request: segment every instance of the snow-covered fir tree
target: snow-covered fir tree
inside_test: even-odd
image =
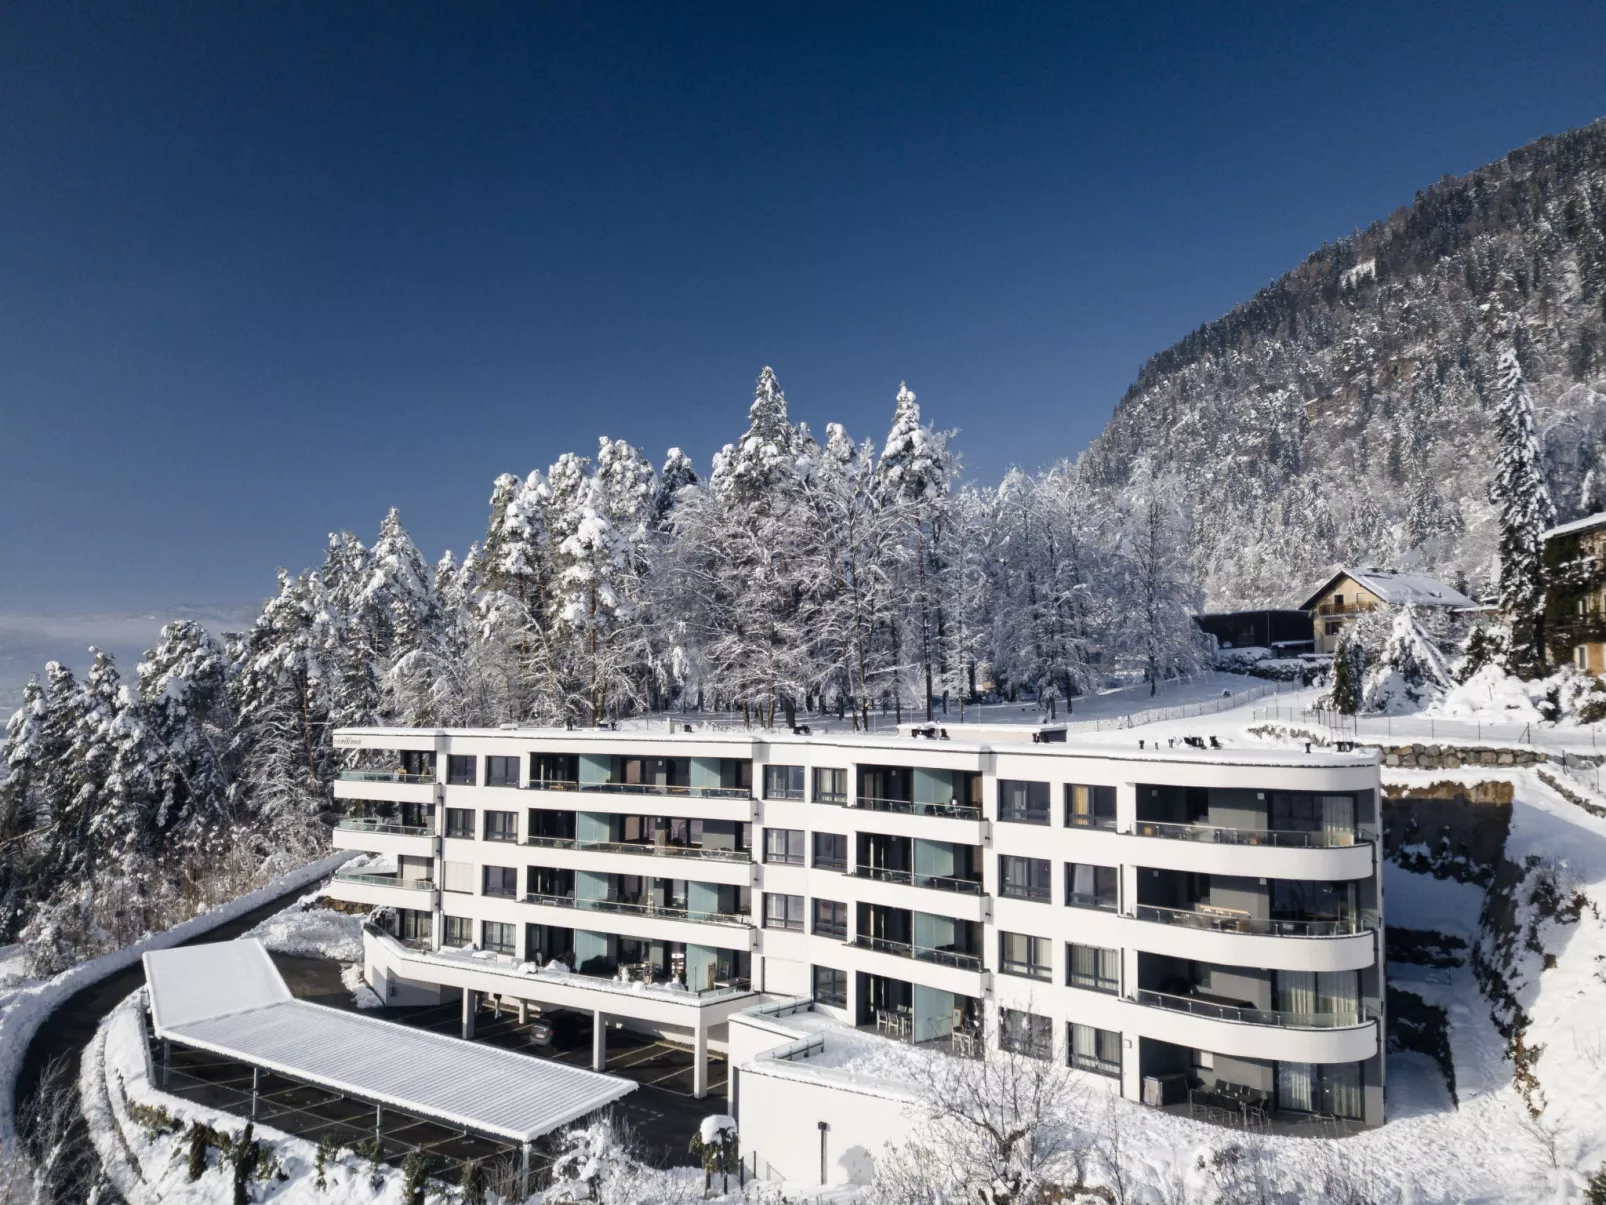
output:
[[[1499,404],[1496,427],[1496,472],[1489,492],[1499,514],[1499,602],[1510,628],[1508,662],[1513,671],[1529,678],[1542,674],[1545,666],[1543,533],[1555,523],[1555,510],[1546,481],[1534,408],[1514,345],[1507,345],[1499,357]]]

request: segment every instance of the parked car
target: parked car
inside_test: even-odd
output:
[[[582,1013],[564,1009],[556,1009],[543,1012],[529,1023],[530,1044],[555,1050],[569,1049],[583,1044],[586,1040],[593,1023],[592,1018]]]

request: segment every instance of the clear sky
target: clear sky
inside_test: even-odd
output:
[[[1084,5],[65,3],[16,0],[0,7],[0,614],[256,602],[272,588],[272,569],[317,561],[326,531],[347,526],[368,541],[393,503],[429,558],[481,535],[492,478],[593,448],[598,434],[629,438],[658,462],[669,445],[683,446],[700,466],[742,427],[758,369],[774,365],[799,419],[882,437],[900,379],[917,391],[928,418],[957,429],[970,474],[993,480],[1012,462],[1034,469],[1086,447],[1145,358],[1240,301],[1318,246],[1386,214],[1442,174],[1463,172],[1533,138],[1606,115],[1606,4]]]

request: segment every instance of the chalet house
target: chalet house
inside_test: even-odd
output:
[[[1333,653],[1344,626],[1362,613],[1410,605],[1420,608],[1471,609],[1479,606],[1475,601],[1454,588],[1427,576],[1376,569],[1353,570],[1341,569],[1303,603],[1299,609],[1312,613],[1315,652]]]
[[[1553,664],[1569,662],[1595,675],[1606,671],[1606,513],[1599,513],[1555,527],[1545,533],[1544,561],[1546,572],[1546,639]]]

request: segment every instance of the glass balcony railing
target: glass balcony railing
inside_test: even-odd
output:
[[[748,862],[752,860],[751,851],[710,847],[628,842],[596,841],[580,841],[575,847],[582,851],[650,856],[661,856],[733,862]]]
[[[384,819],[365,817],[344,817],[335,825],[340,830],[393,835],[427,837],[433,835],[433,827],[406,825]]]
[[[1066,902],[1067,907],[1083,908],[1114,912],[1118,910],[1117,900],[1114,894],[1102,894],[1072,891],[1067,893]]]
[[[397,875],[375,874],[337,870],[333,876],[334,880],[364,885],[420,891],[432,891],[436,885],[432,879],[404,879]]]
[[[981,809],[953,803],[919,803],[908,800],[883,798],[861,795],[854,802],[854,806],[862,809],[885,812],[970,820],[980,820],[982,815]]]
[[[524,895],[525,902],[539,905],[570,908],[582,911],[606,912],[646,916],[662,919],[679,920],[751,927],[751,920],[746,914],[716,912],[692,909],[677,905],[664,905],[606,898],[577,898],[572,895],[554,895],[531,893]]]
[[[1198,842],[1247,846],[1260,845],[1299,848],[1329,848],[1354,846],[1358,841],[1354,831],[1267,830],[1138,820],[1134,823],[1134,834],[1141,836]]]
[[[919,946],[912,943],[857,934],[848,944],[873,951],[966,970],[977,971],[982,969],[981,956],[955,951]]]
[[[964,894],[982,895],[982,884],[978,881],[959,877],[924,874],[905,870],[874,866],[858,866],[853,871],[855,877],[878,881]]]
[[[1214,1019],[1258,1025],[1297,1029],[1320,1029],[1353,1028],[1367,1024],[1376,1019],[1375,1011],[1366,1006],[1358,1004],[1327,1012],[1309,1013],[1259,1009],[1222,1003],[1190,996],[1180,996],[1140,988],[1132,997],[1137,1004]]]
[[[687,785],[583,782],[556,789],[551,783],[545,784],[545,789],[577,790],[582,793],[594,793],[715,799],[752,799],[753,794],[750,788],[697,787]]]
[[[1295,937],[1331,937],[1356,935],[1368,931],[1373,923],[1366,915],[1335,919],[1279,919],[1251,917],[1237,910],[1206,905],[1187,909],[1138,904],[1133,915],[1140,921],[1178,925],[1190,928],[1231,933]]]
[[[354,769],[344,769],[339,771],[339,779],[343,781],[378,782],[413,784],[431,784],[436,781],[434,772],[414,773],[398,770]]]

